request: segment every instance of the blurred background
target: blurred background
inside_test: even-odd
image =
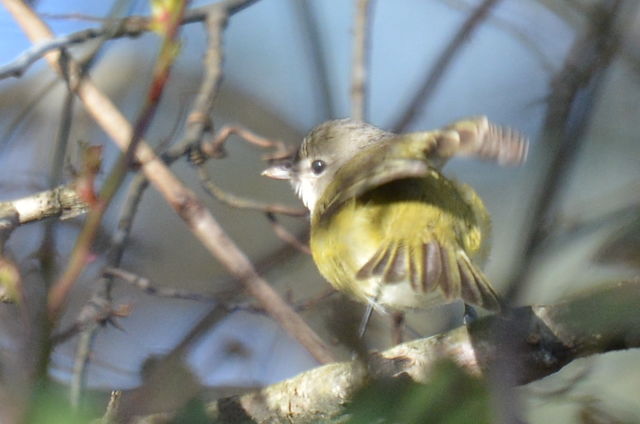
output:
[[[604,0],[505,0],[498,3],[465,40],[433,90],[403,131],[432,129],[464,117],[481,114],[527,135],[531,141],[529,161],[518,169],[455,159],[445,173],[476,188],[493,217],[493,246],[486,272],[498,290],[504,292],[521,265],[530,226],[544,227],[546,236],[535,255],[514,303],[522,305],[558,302],[586,289],[614,281],[638,278],[639,257],[640,151],[636,122],[640,100],[640,51],[635,41],[640,35],[640,21],[635,1],[624,2],[616,22],[620,43],[608,67],[598,70],[597,83],[585,84],[570,116],[580,138],[570,161],[559,162],[566,172],[546,220],[533,222],[538,198],[551,188],[543,184],[558,147],[544,140],[544,130],[558,87],[555,78],[562,71],[576,41],[590,31]],[[238,125],[265,137],[297,146],[310,128],[327,119],[349,116],[354,2],[330,0],[261,0],[232,16],[224,33],[223,80],[212,115],[216,131],[225,125]],[[395,129],[451,39],[481,2],[469,0],[377,0],[371,8],[367,121],[388,130]],[[41,60],[20,77],[0,80],[0,200],[7,200],[47,189],[56,170],[53,162],[66,89]],[[104,326],[95,335],[87,383],[93,389],[134,388],[141,384],[148,359],[171,351],[213,307],[213,302],[159,298],[117,281],[113,293],[113,302],[131,310],[116,326]],[[287,378],[317,365],[311,356],[265,315],[243,307],[207,328],[188,349],[188,366],[198,382],[213,389],[261,386]],[[210,294],[239,289],[153,188],[145,190],[121,267],[151,280],[154,285]],[[580,412],[593,403],[629,422],[640,422],[638,352],[627,351],[576,361],[557,374],[519,389],[526,398],[529,422],[585,422]],[[319,276],[310,257],[294,250],[275,235],[263,213],[232,208],[210,197],[202,190],[192,167],[182,159],[171,168],[206,201],[214,215],[272,285],[295,305],[325,293],[330,286]],[[148,32],[140,37],[105,41],[100,47],[89,74],[132,121],[142,106],[159,43],[158,36]],[[181,138],[186,114],[198,90],[207,38],[202,23],[183,26],[180,52],[147,139],[160,150]],[[287,183],[260,178],[264,152],[233,136],[227,145],[228,157],[207,162],[214,181],[226,191],[249,198],[301,207]],[[47,0],[33,3],[58,36],[101,25],[94,18],[149,14],[147,1],[91,2]],[[110,207],[95,246],[96,259],[83,273],[61,325],[70,325],[96,289],[99,273],[132,177]],[[347,318],[357,323],[361,308],[335,295],[319,301],[301,314],[344,360],[351,358],[337,330]],[[79,165],[82,143],[105,146],[102,179],[118,154],[112,143],[76,102],[62,174],[68,182]],[[18,265],[29,291],[38,292],[47,279],[36,256],[44,236],[44,223],[17,228],[5,249]],[[461,304],[408,314],[408,325],[420,335],[434,334],[461,323]],[[0,9],[0,65],[10,64],[30,45],[5,9]],[[65,385],[71,379],[78,340],[75,336],[54,349],[51,375]],[[82,225],[82,217],[56,224],[55,264],[59,272]],[[2,357],[15,355],[14,305],[0,305]],[[390,318],[375,315],[367,342],[374,349],[390,347]],[[278,217],[281,223],[301,238],[306,237],[307,218]],[[76,58],[88,54],[99,42],[93,40],[71,49]],[[572,389],[550,397],[568,381]],[[351,319],[335,311],[354,310]],[[192,8],[209,2],[191,2]]]

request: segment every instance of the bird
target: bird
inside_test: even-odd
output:
[[[314,262],[322,275],[334,288],[352,298],[384,311],[404,312],[462,300],[467,305],[474,305],[490,311],[500,311],[501,300],[482,270],[489,252],[491,220],[483,201],[470,186],[446,177],[441,170],[452,157],[466,157],[494,161],[501,165],[520,165],[526,160],[528,140],[519,132],[492,123],[484,115],[460,120],[437,130],[398,134],[391,133],[364,122],[348,118],[328,121],[319,125],[310,131],[293,157],[270,166],[262,174],[271,178],[289,180],[295,192],[310,211],[310,246]]]

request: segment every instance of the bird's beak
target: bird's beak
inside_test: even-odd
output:
[[[280,164],[274,165],[264,170],[260,175],[274,179],[285,180],[291,179],[292,168],[291,163],[282,163]]]

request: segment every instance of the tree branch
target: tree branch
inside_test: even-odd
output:
[[[500,0],[484,0],[466,20],[452,39],[445,47],[434,66],[430,70],[422,85],[417,91],[415,95],[404,110],[400,113],[396,123],[392,127],[394,133],[400,133],[407,129],[407,128],[417,116],[419,112],[424,112],[424,107],[435,90],[453,60],[460,51],[463,44],[473,33],[484,20],[490,11]]]
[[[268,312],[284,329],[301,343],[320,362],[330,362],[334,358],[328,348],[315,333],[255,270],[250,260],[231,239],[198,197],[193,192],[183,185],[145,141],[141,139],[135,153],[135,157],[142,167],[142,171],[152,184],[163,196],[167,202],[178,214],[210,253],[226,268],[228,272],[239,280],[248,294],[253,295]],[[126,151],[133,131],[130,123],[107,97],[87,77],[77,80],[79,72],[77,63],[70,58],[66,61],[66,68],[62,70],[59,51],[52,51],[45,55],[51,67],[59,74],[68,75],[73,82],[71,86],[95,120],[116,143],[121,150]],[[18,0],[3,0],[3,4],[22,27],[33,42],[41,42],[53,39],[53,33],[31,9],[28,5]],[[236,2],[240,5],[246,5],[246,2]]]
[[[210,417],[228,423],[250,422],[259,423],[299,423],[330,419],[339,416],[356,393],[375,379],[408,376],[418,383],[428,383],[435,365],[443,359],[451,359],[473,375],[485,375],[496,363],[505,359],[503,355],[505,345],[518,354],[511,359],[516,360],[516,384],[525,384],[556,372],[569,363],[578,358],[605,352],[640,347],[640,281],[634,281],[596,290],[563,303],[553,305],[521,307],[503,316],[492,316],[475,322],[468,327],[463,326],[439,335],[402,344],[379,354],[373,354],[368,364],[358,361],[329,364],[303,373],[290,379],[247,394],[218,400],[208,405]],[[496,326],[509,328],[509,337],[499,341],[492,335]]]

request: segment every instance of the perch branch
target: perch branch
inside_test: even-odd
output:
[[[563,303],[552,305],[521,307],[504,316],[492,316],[442,334],[401,344],[379,354],[374,354],[368,364],[358,361],[329,364],[303,373],[290,379],[244,395],[217,400],[207,407],[211,417],[227,423],[240,423],[243,419],[258,423],[297,423],[321,421],[337,417],[357,392],[371,382],[371,378],[406,376],[417,382],[428,384],[433,367],[442,359],[450,359],[474,375],[483,375],[497,363],[504,360],[504,345],[508,344],[517,354],[514,358],[516,362],[516,384],[525,384],[556,372],[575,359],[605,352],[640,347],[640,280],[599,289]],[[492,332],[497,326],[510,328],[509,337],[497,341]]]

